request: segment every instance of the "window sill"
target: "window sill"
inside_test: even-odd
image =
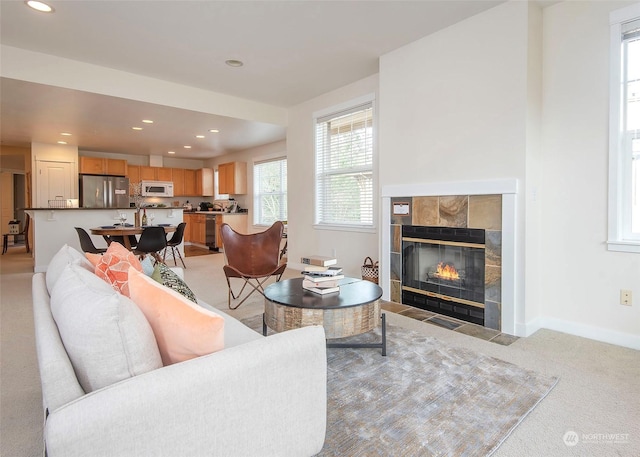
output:
[[[607,247],[608,251],[621,252],[640,253],[640,241],[628,241],[617,240],[613,241],[607,241]]]

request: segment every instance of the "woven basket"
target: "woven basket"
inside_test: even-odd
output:
[[[364,263],[361,268],[362,278],[363,280],[367,280],[372,282],[378,285],[379,271],[378,261],[374,262],[369,256],[364,259]]]

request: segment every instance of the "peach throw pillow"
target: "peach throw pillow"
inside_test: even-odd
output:
[[[180,294],[158,283],[132,267],[129,271],[129,285],[130,297],[140,308],[150,324],[156,339],[164,366],[188,360],[224,349],[224,318],[190,301]]]
[[[128,276],[129,276],[129,267],[133,267],[138,271],[142,271],[142,266],[136,256],[122,245],[116,242],[112,242],[109,246],[96,266],[95,274],[102,279],[111,284],[114,289],[126,296],[129,296]]]
[[[92,264],[95,267],[99,264],[102,258],[102,254],[98,254],[86,252],[85,256]]]

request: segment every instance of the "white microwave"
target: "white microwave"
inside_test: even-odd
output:
[[[141,181],[141,195],[145,197],[174,197],[173,182],[150,181]]]

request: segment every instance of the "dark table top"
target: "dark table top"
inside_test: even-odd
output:
[[[282,305],[300,308],[331,309],[358,306],[378,300],[382,295],[382,289],[377,285],[369,281],[346,277],[339,282],[340,292],[322,295],[307,291],[302,288],[303,277],[279,281],[270,285],[265,290],[265,296],[268,300]]]

